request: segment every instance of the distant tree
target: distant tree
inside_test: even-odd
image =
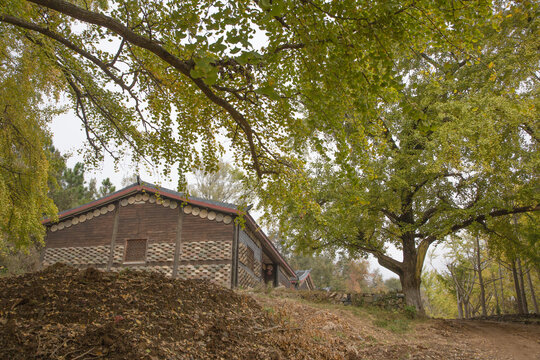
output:
[[[131,175],[127,175],[123,177],[121,183],[122,187],[126,187],[135,183],[136,181],[137,183],[137,174],[133,174]]]
[[[85,168],[84,164],[79,162],[72,168],[67,167],[64,160],[61,170],[56,172],[56,178],[49,194],[60,211],[62,211],[73,208],[91,201],[115,191],[115,187],[111,182],[109,178],[103,180],[101,186],[98,191],[95,179],[90,179],[87,184],[85,177]],[[62,161],[56,160],[60,163]]]
[[[358,293],[367,292],[371,285],[372,285],[371,280],[372,275],[369,270],[369,264],[364,258],[359,260],[346,260],[342,273],[345,283],[345,287],[348,292],[356,292]]]
[[[98,191],[98,197],[103,197],[116,191],[116,187],[114,186],[109,178],[105,178],[102,182],[100,187]]]
[[[188,184],[188,191],[190,195],[218,201],[239,204],[247,204],[250,198],[250,194],[246,191],[242,181],[243,176],[242,172],[235,168],[230,164],[220,160],[215,168],[199,168],[194,170],[195,182],[192,184]]]
[[[400,278],[393,277],[386,279],[384,282],[385,286],[391,291],[401,291],[401,283],[399,279]]]
[[[429,270],[424,272],[422,279],[422,287],[423,301],[428,315],[432,317],[447,318],[456,318],[458,315],[458,309],[456,306],[456,295],[455,288],[448,282],[448,278],[442,277],[436,270]]]
[[[386,286],[381,273],[379,269],[374,269],[369,275],[369,287],[370,291],[375,292],[385,292],[388,290]]]
[[[311,270],[311,277],[316,287],[320,289],[329,288],[334,291],[345,290],[346,287],[345,282],[339,267],[335,264],[334,257],[329,254],[324,254],[309,256],[311,255],[302,255],[290,254],[288,257],[289,264],[296,270]]]

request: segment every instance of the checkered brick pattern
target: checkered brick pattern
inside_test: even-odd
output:
[[[114,250],[113,263],[114,264],[122,264],[124,259],[124,245],[116,245]]]
[[[46,266],[51,265],[57,262],[60,262],[73,265],[100,265],[107,264],[110,251],[110,246],[106,245],[104,246],[76,247],[54,248],[47,248],[45,251],[43,263]]]
[[[248,258],[248,247],[247,245],[243,243],[239,243],[239,247],[238,251],[239,261],[247,267],[249,263]],[[252,269],[255,274],[261,274],[262,269],[262,265],[259,259],[255,258],[253,262],[253,269]]]
[[[238,255],[239,261],[243,264],[247,266],[248,262],[248,246],[245,244],[240,242],[238,245]]]
[[[174,260],[175,243],[149,243],[147,251],[147,256],[146,258],[148,262],[170,261]]]
[[[228,241],[203,241],[201,242],[183,242],[181,245],[180,260],[231,260],[232,242]]]
[[[243,288],[252,288],[257,286],[261,284],[261,280],[257,278],[252,275],[246,270],[242,267],[244,266],[239,266],[238,269],[238,285]]]
[[[215,283],[226,287],[230,287],[230,276],[231,264],[202,264],[200,265],[178,265],[178,277],[181,279],[195,279],[208,280]]]
[[[136,265],[132,266],[127,266],[117,267],[111,268],[111,271],[116,272],[120,272],[123,270],[127,269],[135,271],[148,271],[157,272],[163,274],[167,276],[172,276],[172,270],[173,272],[172,266],[151,266],[139,265]]]
[[[263,277],[259,274],[262,274],[262,263],[255,259],[254,262],[254,267],[253,271],[256,276],[261,277]]]

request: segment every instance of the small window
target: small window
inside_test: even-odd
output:
[[[249,269],[254,270],[254,252],[251,248],[247,247],[246,258],[247,263],[246,265]]]
[[[124,262],[146,262],[146,257],[147,239],[131,239],[126,241],[126,246],[125,253]]]

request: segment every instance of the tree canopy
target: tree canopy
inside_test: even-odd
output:
[[[41,56],[23,42],[0,27],[0,205],[0,252],[10,245],[19,248],[26,248],[35,241],[43,237],[44,231],[40,221],[44,213],[54,217],[57,209],[51,199],[47,197],[49,173],[49,166],[45,149],[49,138],[45,125],[52,114],[52,110],[41,106],[43,91],[47,89],[50,74],[44,70]]]
[[[271,209],[269,213],[280,221],[283,234],[287,234],[291,242],[308,251],[345,248],[352,255],[373,254],[382,265],[399,275],[409,304],[421,309],[419,286],[424,259],[429,246],[474,223],[487,224],[494,217],[539,210],[538,173],[539,158],[538,107],[538,5],[524,2],[501,8],[493,7],[493,15],[479,22],[477,29],[482,35],[475,47],[465,52],[433,46],[423,49],[413,49],[409,56],[395,58],[395,68],[401,75],[402,87],[397,98],[387,98],[379,94],[379,107],[371,107],[374,120],[369,127],[364,120],[366,113],[362,107],[363,97],[357,96],[357,103],[339,103],[340,109],[333,108],[331,112],[316,108],[308,108],[308,119],[318,119],[310,124],[311,149],[318,152],[304,169],[299,181],[277,181],[268,184],[266,200]],[[389,243],[402,251],[403,259],[391,258],[386,251]]]
[[[371,253],[385,266],[399,274],[409,303],[419,307],[419,283],[424,256],[430,244],[472,223],[515,212],[537,210],[538,130],[538,4],[531,1],[330,1],[316,0],[168,1],[128,1],[0,0],[0,29],[27,42],[46,65],[56,87],[67,93],[86,131],[88,142],[87,162],[98,162],[106,152],[116,159],[130,153],[136,161],[161,165],[167,175],[175,166],[181,175],[195,167],[213,169],[226,148],[232,151],[236,164],[249,172],[270,217],[279,218],[283,233],[307,251],[327,246],[345,248],[353,255]],[[404,262],[385,255],[385,244],[391,242],[404,252]]]

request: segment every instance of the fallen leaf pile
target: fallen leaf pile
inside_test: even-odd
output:
[[[341,341],[327,341],[304,332],[279,311],[272,308],[263,308],[251,297],[202,281],[171,279],[159,274],[146,272],[126,272],[116,273],[102,272],[92,268],[81,270],[61,264],[56,264],[42,271],[21,276],[0,278],[0,359],[62,359],[69,360],[92,359],[343,359],[351,355]]]

